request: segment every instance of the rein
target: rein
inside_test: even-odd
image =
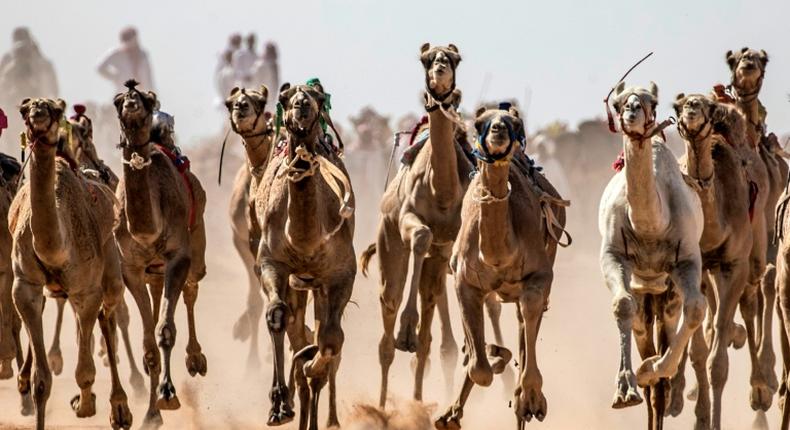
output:
[[[653,55],[653,52],[651,51],[627,70],[625,73],[616,83],[610,90],[604,100],[607,116],[609,130],[613,133],[617,132],[615,125],[614,118],[610,107],[609,100],[615,89],[633,70],[648,58]]]

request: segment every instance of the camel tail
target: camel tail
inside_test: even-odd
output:
[[[359,264],[361,268],[363,276],[368,277],[368,267],[371,259],[375,254],[377,250],[376,247],[376,243],[372,243],[361,255],[359,258]]]

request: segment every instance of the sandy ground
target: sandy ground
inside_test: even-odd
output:
[[[617,333],[610,306],[610,294],[603,284],[597,265],[597,231],[574,231],[581,245],[559,252],[550,306],[540,332],[538,358],[544,381],[544,392],[548,400],[548,416],[543,423],[528,424],[529,429],[624,429],[645,427],[646,413],[644,405],[617,411],[610,407],[618,361]],[[250,371],[245,368],[248,345],[234,340],[231,335],[233,324],[244,308],[247,292],[247,283],[242,264],[232,247],[226,209],[231,173],[227,173],[223,188],[218,190],[213,177],[202,179],[209,193],[208,274],[201,286],[198,302],[198,335],[208,360],[208,376],[191,378],[185,370],[186,319],[183,306],[179,306],[176,320],[180,327],[173,361],[174,379],[182,404],[181,410],[163,413],[166,429],[248,429],[265,427],[269,404],[268,395],[272,372],[270,360],[264,359],[262,368]],[[381,330],[376,283],[359,275],[351,303],[343,320],[347,338],[339,375],[339,405],[342,422],[346,422],[355,405],[377,403],[380,376],[376,349]],[[52,428],[94,429],[108,427],[109,371],[97,361],[97,415],[87,419],[76,419],[69,406],[69,400],[78,390],[73,376],[76,357],[74,318],[68,311],[64,323],[62,345],[65,361],[64,372],[55,379],[47,410],[48,425]],[[475,388],[466,409],[463,424],[468,429],[515,428],[515,419],[499,379],[489,389]],[[726,429],[749,429],[754,418],[748,402],[748,352],[731,350],[730,377],[725,390],[723,423]],[[19,415],[15,380],[0,381],[0,428],[30,428],[35,419]],[[390,394],[405,412],[414,408],[402,402],[410,396],[413,383],[407,354],[398,352],[391,373]],[[450,404],[443,387],[437,344],[433,347],[431,372],[427,376],[425,398],[433,418]],[[356,242],[358,253],[372,238],[378,201],[359,201]],[[128,383],[127,359],[122,354],[120,367],[137,428],[142,422],[146,406],[145,399],[135,398]],[[517,350],[515,307],[506,304],[503,314],[503,325],[508,348]],[[687,402],[682,415],[667,421],[667,429],[694,427],[693,405]],[[137,361],[141,355],[140,322],[131,298],[126,294],[132,315],[132,333]],[[450,299],[457,341],[461,342],[461,324],[453,292]],[[47,344],[52,335],[55,308],[51,303],[46,310]],[[269,337],[261,327],[261,356],[268,356]],[[771,428],[777,428],[778,410],[775,406],[767,413]],[[570,213],[570,217],[594,218],[595,214]],[[438,324],[434,324],[434,339],[439,339]],[[693,375],[689,367],[686,380],[693,381]],[[295,423],[282,429],[296,428]]]

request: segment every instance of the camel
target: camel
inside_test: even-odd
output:
[[[12,248],[12,238],[8,226],[8,215],[11,204],[18,187],[18,182],[21,172],[21,165],[15,158],[0,153],[0,219],[4,224],[0,229],[0,379],[10,379],[13,375],[12,361],[16,358],[18,370],[22,368],[24,359],[20,336],[22,325],[21,321],[13,303],[12,292],[13,278],[11,254]],[[32,397],[28,393],[22,396],[21,411],[22,415],[29,415],[33,413]]]
[[[113,237],[114,211],[114,198],[111,190],[103,184],[83,178],[59,153],[64,150],[68,137],[59,135],[59,125],[65,106],[65,102],[39,98],[22,100],[20,111],[26,125],[26,139],[31,146],[29,178],[14,198],[8,218],[13,240],[12,258],[14,275],[13,298],[32,345],[18,379],[19,393],[32,392],[36,414],[36,425],[39,430],[45,429],[45,408],[51,389],[52,377],[46,357],[42,323],[44,300],[44,286],[51,296],[67,297],[76,314],[79,330],[79,352],[76,375],[80,393],[72,399],[71,406],[78,417],[95,416],[95,396],[91,390],[95,377],[95,369],[91,351],[93,327],[98,319],[110,357],[115,355],[115,308],[122,299],[124,291],[116,243]],[[130,428],[132,419],[115,361],[109,360],[112,382],[110,423],[113,428]]]
[[[735,145],[744,146],[742,138],[738,139],[715,132],[722,129],[730,110],[725,106],[701,94],[679,94],[673,106],[678,118],[678,130],[686,145],[686,152],[681,162],[681,169],[696,188],[703,208],[704,224],[700,246],[709,311],[713,319],[712,334],[706,343],[702,329],[693,334],[690,356],[698,380],[697,409],[697,428],[721,429],[722,395],[728,372],[727,348],[731,340],[733,319],[750,275],[749,255],[752,249],[752,228],[750,216],[750,181],[743,166],[743,159]]]
[[[115,191],[118,183],[118,177],[98,156],[93,140],[93,133],[92,120],[85,114],[86,110],[85,105],[74,105],[75,114],[68,119],[72,131],[71,147],[69,152],[79,167],[82,173],[104,183]],[[128,329],[130,321],[128,307],[123,299],[116,306],[116,317],[117,325],[120,330],[130,369],[130,381],[136,396],[143,396],[145,388],[143,378],[138,368],[134,356]],[[50,368],[55,375],[59,375],[63,368],[63,359],[60,347],[60,335],[62,327],[63,313],[66,302],[66,298],[56,298],[57,308],[55,331],[51,345],[47,355]],[[106,354],[106,350],[100,341],[100,347],[99,355],[104,358],[103,362],[107,367],[109,358]]]
[[[523,153],[525,138],[524,126],[517,110],[507,102],[496,108],[481,107],[475,114],[475,128],[478,134],[477,151],[479,173],[474,177],[464,198],[461,229],[453,249],[452,264],[464,326],[466,374],[458,399],[435,423],[437,429],[458,429],[466,400],[474,385],[489,386],[495,373],[502,373],[512,354],[500,344],[486,344],[483,309],[487,296],[495,295],[504,302],[516,302],[519,325],[519,361],[522,365],[514,406],[519,428],[534,418],[542,422],[546,416],[547,406],[542,390],[542,377],[537,363],[536,342],[543,313],[547,310],[553,275],[553,266],[557,248],[556,234],[562,234],[568,202],[562,200],[554,188],[533,166]]]
[[[250,348],[247,360],[247,368],[254,369],[259,367],[258,346],[258,328],[264,305],[259,281],[255,266],[256,256],[260,239],[260,228],[256,225],[257,219],[254,213],[253,196],[266,167],[271,152],[274,133],[271,121],[264,112],[268,96],[268,88],[262,85],[259,90],[250,90],[234,88],[225,102],[230,116],[231,129],[241,137],[247,156],[247,162],[239,168],[234,181],[230,202],[230,212],[233,234],[233,243],[243,262],[247,271],[249,282],[247,301],[247,308],[234,325],[233,334],[235,339],[250,340]]]
[[[655,137],[669,122],[657,124],[655,111],[658,100],[658,88],[652,81],[647,89],[639,87],[626,88],[622,81],[614,88],[615,98],[613,105],[618,114],[623,134],[625,167],[613,176],[602,195],[599,213],[599,228],[602,238],[600,264],[607,286],[613,295],[613,313],[618,326],[621,352],[612,407],[616,409],[636,405],[643,402],[636,386],[644,387],[648,401],[648,414],[651,428],[657,429],[662,427],[663,411],[659,399],[664,396],[662,379],[672,378],[677,372],[689,340],[705,316],[705,300],[700,288],[702,265],[699,245],[703,230],[703,214],[700,198],[684,180],[675,158],[662,139]],[[631,339],[633,331],[640,355],[644,361],[635,374],[631,361]],[[657,346],[653,339],[654,322],[662,332]],[[652,391],[656,394],[655,399],[650,398]]]
[[[150,399],[144,423],[155,426],[162,423],[161,410],[177,410],[181,405],[171,378],[170,359],[176,336],[174,314],[178,299],[183,290],[190,337],[186,347],[186,366],[191,376],[205,375],[207,368],[206,358],[196,337],[194,308],[198,292],[198,283],[205,275],[205,227],[203,219],[206,202],[205,192],[196,177],[186,170],[179,171],[175,164],[188,168],[188,163],[176,156],[170,138],[160,131],[161,142],[152,141],[154,108],[157,100],[153,92],[144,93],[136,89],[137,81],[130,80],[126,82],[128,90],[115,96],[114,101],[122,131],[121,147],[124,160],[123,176],[118,186],[117,195],[120,205],[115,235],[121,254],[121,264],[124,282],[134,298],[142,318],[143,328],[144,367],[150,378]],[[162,369],[155,334],[163,357],[164,369]],[[162,370],[162,381],[157,381]],[[150,295],[145,285],[150,285]]]
[[[319,395],[325,384],[329,383],[329,412],[327,427],[338,427],[335,378],[340,362],[344,338],[341,321],[344,310],[351,296],[356,269],[353,241],[354,221],[353,208],[354,200],[352,188],[339,154],[326,137],[321,125],[327,118],[327,96],[319,82],[311,81],[308,85],[291,86],[286,83],[280,88],[275,142],[281,130],[286,138],[267,166],[253,197],[256,222],[261,229],[257,258],[262,286],[267,296],[266,321],[273,348],[273,380],[269,396],[272,403],[268,420],[270,426],[282,425],[293,420],[292,387],[287,386],[284,365],[284,337],[287,333],[294,354],[291,373],[300,402],[299,429],[317,429]],[[310,340],[304,323],[308,292],[312,293],[317,330]]]
[[[746,131],[749,142],[759,152],[759,157],[750,167],[759,178],[756,182],[759,189],[755,212],[764,214],[756,224],[757,233],[754,240],[753,272],[740,305],[742,315],[746,325],[753,365],[760,368],[751,375],[751,405],[753,409],[765,411],[769,409],[778,384],[774,369],[775,361],[772,340],[772,323],[776,293],[774,284],[776,275],[775,264],[777,249],[772,240],[775,223],[775,208],[787,180],[788,166],[776,149],[765,136],[765,110],[758,98],[768,61],[766,51],[743,48],[739,51],[728,51],[726,55],[727,63],[731,71],[731,89],[737,110],[743,115],[748,124]]]
[[[464,193],[469,183],[469,175],[473,168],[457,142],[458,134],[465,134],[455,111],[460,102],[461,91],[455,88],[456,70],[461,57],[455,45],[432,47],[427,42],[420,47],[420,60],[425,70],[426,91],[425,95],[429,138],[410,166],[403,165],[387,188],[381,202],[381,214],[376,243],[370,245],[360,258],[363,274],[367,274],[367,267],[373,255],[377,253],[381,279],[380,299],[384,331],[379,346],[379,359],[381,370],[380,406],[384,408],[387,398],[389,369],[394,359],[395,348],[416,353],[415,379],[413,396],[415,400],[422,400],[423,378],[430,349],[433,314],[438,304],[442,333],[440,354],[448,391],[451,386],[458,353],[456,343],[451,330],[445,284],[451,249],[461,225],[460,211]],[[411,281],[406,305],[401,315],[401,324],[397,339],[394,335],[395,320],[402,300],[411,255]],[[421,301],[420,312],[416,309],[418,293]],[[419,322],[419,334],[415,333]]]

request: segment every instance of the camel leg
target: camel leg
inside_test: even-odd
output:
[[[194,310],[198,294],[198,283],[190,280],[185,284],[183,292],[183,297],[187,312],[189,338],[186,349],[186,366],[189,374],[194,377],[197,373],[205,377],[207,370],[207,363],[205,355],[202,352],[202,348],[196,337],[195,316]]]
[[[494,294],[489,294],[485,301],[486,308],[493,331],[496,344],[501,346],[505,345],[500,324],[502,304],[499,302]],[[509,398],[515,388],[515,374],[512,367],[509,364],[505,369],[502,375],[504,391]]]
[[[381,279],[380,303],[383,325],[383,333],[379,345],[379,360],[381,367],[381,381],[379,405],[381,409],[385,407],[388,389],[388,374],[395,355],[395,347],[394,328],[398,310],[402,300],[408,266],[409,250],[402,241],[396,228],[390,226],[386,221],[382,220],[379,229],[379,235],[377,241],[377,252],[379,260]]]
[[[415,380],[413,396],[415,400],[422,401],[423,383],[427,362],[429,358],[432,338],[431,334],[432,322],[437,302],[444,293],[446,273],[445,269],[448,263],[448,259],[441,255],[431,257],[424,260],[421,276],[419,281],[421,308],[418,335],[418,345],[416,353],[417,363],[414,376]],[[452,369],[449,375],[452,379]]]
[[[782,385],[784,389],[779,391],[781,394],[779,402],[782,412],[781,429],[786,430],[790,429],[790,405],[787,404],[788,388],[790,381],[790,376],[788,371],[790,367],[790,336],[790,249],[785,249],[785,243],[781,242],[781,251],[777,257],[776,291],[778,298],[777,302],[780,316],[780,326],[782,327],[781,338],[783,362],[783,374]]]
[[[143,377],[139,369],[135,358],[129,333],[130,317],[129,310],[125,301],[122,296],[114,312],[115,319],[121,335],[124,345],[128,363],[130,368],[130,377],[129,381],[135,393],[136,398],[145,396],[145,385]]]
[[[305,327],[305,316],[308,297],[308,293],[304,291],[299,291],[289,288],[287,292],[287,306],[291,313],[287,323],[286,331],[293,354],[289,376],[289,402],[293,408],[294,403],[293,396],[298,393],[300,405],[299,415],[299,430],[306,430],[309,418],[310,391],[309,384],[302,368],[304,361],[297,354],[313,342],[313,339],[308,339]]]
[[[659,356],[655,356],[644,360],[637,372],[637,381],[640,386],[656,385],[661,378],[670,378],[676,374],[683,354],[693,333],[701,324],[705,316],[706,301],[700,290],[700,281],[701,273],[699,261],[679,261],[670,275],[674,284],[678,287],[683,299],[682,323],[676,335],[668,345],[666,352]]]
[[[341,356],[339,354],[330,369],[329,378],[329,413],[327,421],[327,428],[331,429],[340,427],[339,420],[337,414],[337,407],[336,378],[341,360]]]
[[[727,380],[729,367],[728,352],[732,329],[733,319],[740,299],[743,295],[743,291],[748,274],[748,267],[744,261],[738,261],[731,265],[717,268],[711,270],[709,284],[715,295],[718,305],[714,312],[714,331],[708,359],[708,377],[711,389],[712,408],[711,413],[712,429],[721,429],[722,400],[723,390]]]
[[[775,283],[776,271],[774,264],[769,263],[761,283],[761,294],[763,305],[761,311],[762,328],[760,342],[758,350],[758,357],[762,370],[763,375],[771,392],[775,392],[778,388],[778,381],[775,370],[776,358],[773,347],[773,312],[775,311],[776,295]],[[771,261],[775,261],[775,250],[773,250],[774,257]]]
[[[127,396],[122,386],[118,372],[117,365],[114,361],[110,361],[109,365],[111,373],[111,392],[110,396],[111,412],[111,426],[115,429],[119,428],[130,429],[132,422],[132,416],[128,406]],[[115,329],[114,312],[109,312],[105,309],[102,309],[99,314],[99,323],[108,353],[113,355],[116,346],[110,339]]]
[[[249,240],[243,237],[239,237],[239,233],[234,231],[233,238],[233,242],[242,260],[248,275],[248,292],[246,306],[246,310],[242,313],[234,324],[233,331],[233,337],[238,340],[245,341],[249,338],[250,342],[250,348],[247,360],[247,368],[251,370],[260,368],[259,351],[259,326],[264,304],[260,288],[260,284],[254,271],[255,261],[255,257],[253,253],[250,249],[251,245]]]
[[[266,317],[267,327],[272,341],[274,374],[272,380],[272,387],[269,394],[271,407],[267,425],[272,426],[277,426],[285,424],[293,420],[294,414],[290,401],[289,389],[285,379],[284,354],[284,339],[290,315],[290,311],[284,299],[287,298],[287,270],[282,267],[277,267],[273,261],[264,261],[261,265],[261,281],[269,296],[269,300],[266,311]]]
[[[515,406],[516,416],[520,419],[530,422],[533,417],[542,422],[545,418],[547,413],[547,406],[546,399],[542,391],[542,378],[537,361],[536,344],[542,318],[548,304],[548,298],[553,277],[551,272],[535,273],[527,279],[519,301],[524,321],[524,333],[527,355],[521,371],[519,384],[520,392],[516,399]]]
[[[32,391],[36,414],[36,430],[45,430],[45,415],[46,405],[51,389],[52,376],[46,358],[46,350],[44,344],[42,317],[43,303],[43,287],[25,281],[20,277],[16,277],[13,286],[13,298],[32,345],[32,361],[29,353],[25,368],[20,374],[18,384],[21,394]],[[35,362],[35,369],[30,380],[30,369],[27,365],[27,361]]]
[[[764,374],[759,355],[762,333],[762,314],[758,319],[758,302],[763,299],[760,289],[765,272],[767,260],[768,239],[765,218],[757,216],[753,221],[753,242],[751,254],[749,260],[749,272],[748,281],[743,296],[740,300],[740,310],[745,323],[752,369],[750,376],[750,383],[751,387],[750,400],[752,409],[767,411],[772,401],[773,393]]]
[[[440,357],[445,384],[445,394],[449,397],[454,390],[454,380],[455,370],[458,359],[458,346],[453,334],[448,302],[449,296],[447,291],[445,275],[441,280],[441,293],[437,299],[437,306],[440,324],[442,339],[440,346]]]
[[[468,374],[465,374],[461,390],[456,401],[448,408],[446,412],[435,421],[435,428],[439,430],[457,430],[461,428],[460,421],[463,416],[463,409],[470,393],[475,384],[470,378]]]
[[[145,276],[145,269],[141,267],[122,265],[124,283],[134,299],[141,317],[143,328],[143,368],[149,377],[149,403],[144,422],[144,426],[157,427],[162,424],[162,418],[159,410],[156,406],[156,389],[161,368],[160,354],[155,339],[155,318],[151,298],[146,287]]]
[[[81,392],[72,398],[71,405],[78,418],[95,416],[96,411],[95,402],[96,396],[92,391],[96,370],[91,350],[93,343],[92,333],[97,321],[101,300],[100,296],[91,291],[90,295],[70,295],[69,300],[74,308],[78,330],[78,358],[75,373],[76,380]]]
[[[637,310],[637,302],[629,288],[630,272],[619,256],[611,253],[604,253],[601,258],[601,269],[608,287],[614,297],[612,302],[614,316],[618,326],[620,342],[620,359],[619,368],[616,380],[616,390],[612,404],[613,408],[618,409],[638,405],[643,401],[637,389],[636,378],[632,366],[631,358],[632,338],[632,331]]]
[[[56,376],[61,374],[63,367],[63,359],[60,347],[60,337],[66,300],[65,298],[57,298],[55,299],[57,306],[57,312],[55,330],[51,346],[47,355],[50,369]]]
[[[419,343],[416,332],[420,316],[417,309],[417,297],[420,290],[420,282],[422,278],[423,263],[433,240],[433,235],[429,227],[423,224],[419,217],[411,213],[406,213],[401,218],[401,236],[404,242],[411,245],[411,260],[412,264],[411,277],[406,305],[400,316],[400,328],[395,343],[397,349],[407,352],[416,352]]]
[[[655,297],[651,296],[638,295],[634,296],[636,309],[632,324],[632,329],[635,341],[640,358],[644,360],[649,357],[656,355],[656,343],[654,337],[656,321],[654,317],[653,310]],[[643,389],[647,414],[648,430],[654,430],[654,408],[653,408],[655,392],[655,387],[648,386]]]
[[[164,291],[161,314],[162,318],[157,327],[158,344],[161,349],[163,360],[163,373],[158,389],[157,407],[161,410],[176,410],[180,408],[180,403],[172,379],[170,362],[172,351],[176,341],[177,330],[174,318],[175,310],[180,296],[187,280],[191,262],[191,257],[180,251],[174,255],[166,256],[166,264],[164,284]]]
[[[665,403],[664,408],[664,417],[668,416],[677,417],[682,411],[684,405],[683,392],[685,388],[685,367],[688,355],[686,348],[683,352],[679,367],[679,371],[668,381],[663,382],[664,387],[668,389],[664,396]],[[682,303],[682,299],[679,295],[674,287],[670,287],[668,291],[661,296],[662,304],[659,317],[661,318],[661,333],[665,338],[665,344],[671,343],[677,331]]]
[[[709,353],[702,329],[698,329],[692,337],[689,352],[689,357],[696,376],[698,390],[696,399],[695,412],[696,420],[694,430],[706,430],[710,429],[711,419],[710,385],[709,383],[706,365]]]
[[[13,276],[9,269],[0,273],[0,380],[10,379],[13,375],[12,361],[17,355],[17,351],[16,344],[14,340],[14,333],[18,318],[17,312],[14,307],[12,295]]]
[[[19,373],[17,381],[18,389],[21,397],[20,408],[20,414],[23,416],[29,416],[33,415],[35,409],[30,386],[31,372],[33,361],[33,355],[31,342],[28,342],[27,352],[24,358],[22,358],[21,345],[19,349],[18,356]],[[23,362],[19,363],[21,359]]]

